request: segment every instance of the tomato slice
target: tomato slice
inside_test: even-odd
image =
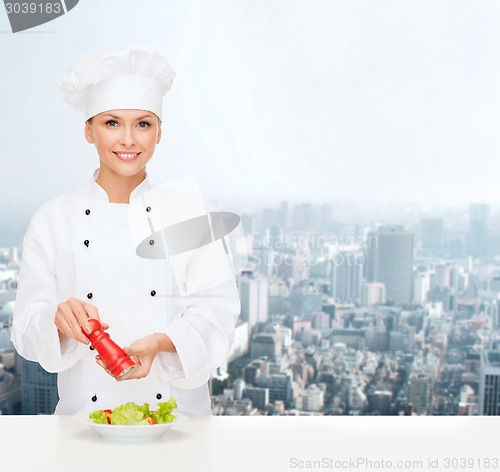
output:
[[[112,414],[112,410],[108,409],[104,410],[103,409],[103,413],[107,416],[106,417],[108,424],[111,424],[111,420],[110,415]]]

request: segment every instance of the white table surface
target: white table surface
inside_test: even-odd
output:
[[[193,417],[184,423],[172,427],[161,439],[145,443],[120,443],[101,439],[85,425],[77,422],[68,416],[0,416],[0,471],[87,472],[114,471],[241,471],[264,472],[303,470],[417,470],[410,467],[396,468],[396,461],[422,460],[423,465],[419,470],[500,471],[500,467],[485,467],[484,459],[500,457],[499,437],[500,417]],[[337,460],[359,459],[393,461],[392,468],[358,467],[333,467]],[[448,458],[478,458],[477,466],[473,468],[444,468],[444,460]],[[307,460],[324,461],[321,467],[307,467]],[[439,469],[429,466],[429,460],[440,460]]]

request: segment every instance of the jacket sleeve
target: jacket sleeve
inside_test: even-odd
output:
[[[57,328],[54,323],[55,315],[59,302],[56,275],[50,270],[43,244],[34,226],[31,222],[23,240],[22,251],[22,260],[20,268],[11,335],[11,339],[18,353],[27,360],[38,362],[47,372],[61,372],[73,366],[77,361],[74,355],[76,351],[76,341],[71,339],[65,339],[60,343]]]
[[[234,339],[234,331],[237,319],[240,313],[240,300],[230,254],[225,252],[221,240],[197,250],[187,267],[185,283],[181,290],[181,301],[183,312],[181,318],[170,323],[165,332],[170,338],[175,346],[182,373],[178,378],[172,378],[171,383],[175,388],[190,389],[200,387],[208,381],[213,370],[224,363]]]

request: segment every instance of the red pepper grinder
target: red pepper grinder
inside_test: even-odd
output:
[[[93,318],[89,318],[88,321],[92,331],[88,335],[82,328],[82,331],[90,341],[93,348],[97,350],[103,362],[117,380],[123,380],[136,366],[132,360],[115,342],[111,340],[109,334],[104,331],[99,320]]]

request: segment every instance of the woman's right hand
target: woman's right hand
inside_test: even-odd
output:
[[[109,325],[101,321],[99,316],[97,307],[91,304],[82,301],[73,297],[68,300],[58,305],[57,311],[55,315],[55,324],[58,329],[60,340],[64,336],[74,339],[85,344],[89,344],[89,339],[82,333],[82,327],[88,334],[92,331],[87,320],[90,318],[94,318],[100,321],[103,329],[108,329]]]

